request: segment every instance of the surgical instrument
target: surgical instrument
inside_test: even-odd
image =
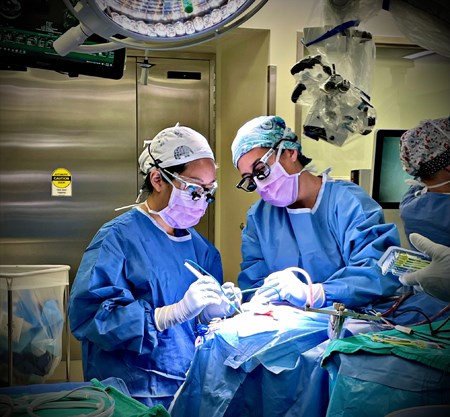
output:
[[[221,285],[214,276],[213,276],[192,260],[186,259],[184,265],[186,268],[198,278],[203,278],[204,274],[212,278],[218,285],[222,293],[222,299],[233,308],[236,312],[241,313],[242,313],[238,307],[230,300],[223,289]],[[193,264],[194,265],[202,271],[196,269],[191,265]]]

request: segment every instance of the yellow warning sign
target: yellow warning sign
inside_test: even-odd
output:
[[[58,168],[52,172],[52,183],[55,187],[60,188],[66,188],[71,184],[71,180],[72,180],[71,174],[67,169],[63,168]]]

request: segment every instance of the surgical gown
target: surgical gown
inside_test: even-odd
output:
[[[411,186],[405,194],[400,204],[400,216],[403,222],[406,236],[409,238],[410,233],[418,233],[428,238],[434,242],[450,247],[450,194],[430,192],[415,196],[416,192],[421,190],[422,186]]]
[[[195,230],[178,231],[180,236],[171,236],[165,233],[150,216],[136,207],[102,226],[85,251],[70,294],[69,315],[71,330],[75,337],[82,342],[83,371],[85,380],[118,377],[124,380],[132,396],[150,407],[160,403],[167,408],[175,392],[184,380],[194,354],[195,330],[195,319],[171,327],[161,332],[155,328],[154,309],[181,301],[190,284],[197,278],[183,266],[185,259],[193,260],[223,283],[223,274],[220,256],[216,248]]]
[[[351,308],[364,306],[384,296],[392,296],[400,285],[397,278],[389,274],[384,277],[376,263],[389,246],[399,246],[399,236],[397,228],[394,224],[385,224],[382,208],[360,187],[350,182],[332,179],[326,173],[322,177],[322,185],[313,208],[292,209],[272,206],[261,199],[250,208],[247,217],[247,223],[242,234],[242,255],[241,272],[238,278],[239,287],[243,290],[261,286],[264,278],[273,272],[294,266],[300,267],[306,270],[314,283],[322,283],[325,292],[328,306],[334,301],[340,302]]]

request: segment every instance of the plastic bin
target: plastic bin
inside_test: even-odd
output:
[[[0,265],[0,385],[20,385],[45,382],[62,360],[62,337],[65,326],[66,312],[66,300],[69,282],[69,275],[70,265]]]

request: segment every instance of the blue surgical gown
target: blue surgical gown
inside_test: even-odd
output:
[[[409,238],[410,233],[418,233],[428,238],[434,242],[450,247],[450,194],[431,192],[415,196],[415,192],[420,191],[422,186],[411,186],[405,194],[400,204],[400,216],[403,222],[406,236]]]
[[[194,229],[189,229],[177,237],[166,234],[151,217],[136,207],[102,226],[89,245],[84,254],[71,290],[69,306],[69,316],[72,333],[82,344],[83,371],[85,380],[118,377],[124,380],[132,396],[150,407],[160,403],[167,408],[175,392],[184,380],[194,354],[195,330],[195,319],[171,327],[161,332],[156,329],[154,317],[155,308],[175,303],[181,300],[190,285],[196,278],[184,265],[185,258],[193,260],[223,283],[223,275],[220,255],[216,248]]]
[[[340,302],[351,308],[364,306],[384,296],[392,296],[400,285],[397,278],[389,274],[384,277],[376,263],[389,246],[399,246],[399,236],[397,228],[394,224],[385,224],[382,208],[360,187],[350,182],[332,179],[324,173],[320,191],[313,209],[292,209],[272,206],[261,199],[250,208],[247,217],[247,223],[242,233],[242,255],[241,272],[238,278],[239,287],[243,290],[261,286],[265,277],[271,273],[296,265],[306,270],[314,283],[322,283],[328,304],[334,301]]]

